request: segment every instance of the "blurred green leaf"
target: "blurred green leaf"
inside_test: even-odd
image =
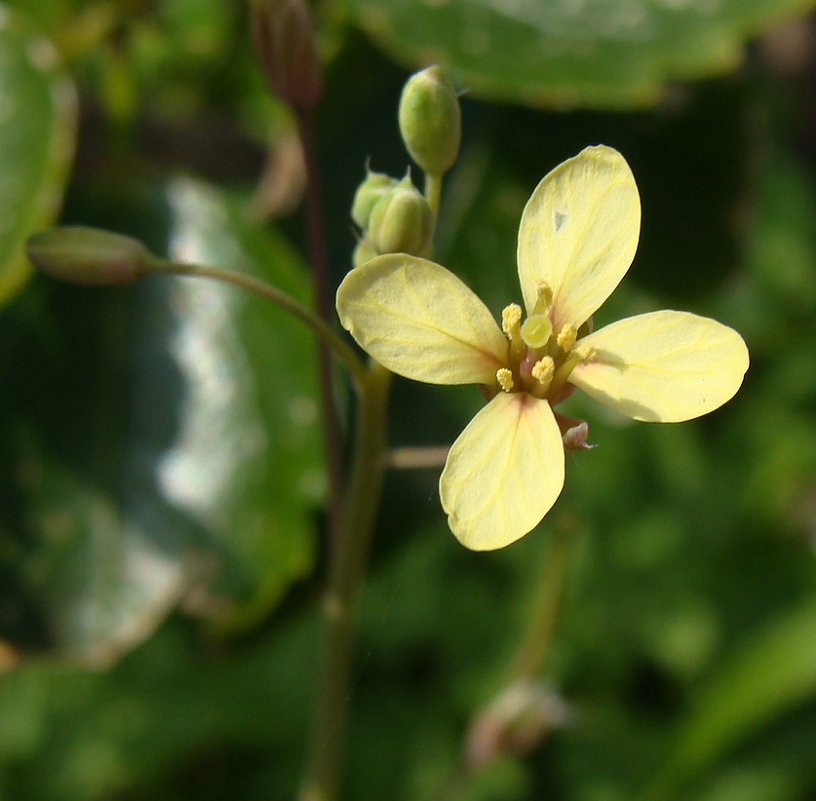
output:
[[[192,797],[214,801],[223,796],[214,775],[233,758],[250,774],[247,778],[233,777],[229,785],[240,799],[284,799],[294,797],[305,727],[317,626],[291,626],[277,631],[277,637],[244,650],[243,655],[225,660],[223,650],[209,648],[175,619],[107,671],[92,671],[73,665],[30,662],[0,677],[0,792],[4,799],[58,798],[67,801],[92,801],[127,794],[139,783],[147,793],[133,798],[171,799]],[[264,753],[263,768],[274,771],[267,785],[257,780],[255,754]],[[177,770],[178,792],[162,788],[162,784],[172,785]],[[201,768],[186,771],[185,760]]]
[[[206,528],[249,576],[254,589],[239,615],[247,624],[268,610],[293,579],[304,576],[311,568],[314,543],[312,520],[325,492],[319,441],[313,335],[301,323],[263,300],[211,282],[173,278],[172,303],[181,315],[170,348],[187,388],[182,404],[182,424],[176,442],[160,466],[163,485],[169,497]],[[247,219],[246,207],[201,184],[181,180],[172,184],[168,195],[172,218],[169,247],[173,258],[190,262],[211,263],[264,278],[308,304],[308,281],[301,262],[282,237]]]
[[[57,64],[57,56],[50,42],[28,28],[21,16],[0,3],[0,305],[6,302],[23,284],[31,269],[23,254],[23,242],[32,231],[49,223],[59,207],[74,146],[76,116],[74,88]]]
[[[27,647],[48,645],[96,663],[104,663],[149,635],[167,612],[195,586],[198,611],[229,625],[248,625],[267,612],[293,582],[311,570],[314,549],[313,518],[324,491],[317,432],[313,342],[305,327],[264,301],[210,281],[159,277],[122,292],[91,292],[49,284],[37,284],[58,294],[47,313],[21,302],[23,327],[0,330],[0,373],[6,376],[0,408],[5,424],[0,443],[0,523],[11,533],[0,552],[0,574],[11,577],[0,585],[0,632]],[[203,185],[181,180],[171,184],[164,198],[169,248],[177,258],[211,263],[261,276],[306,301],[307,281],[299,259],[280,236],[247,219],[242,203]],[[18,337],[35,320],[40,332]]]
[[[813,8],[813,0],[723,0],[719,2],[691,2],[672,0],[587,0],[581,3],[564,0],[523,0],[519,2],[452,0],[345,0],[353,19],[397,59],[413,69],[434,62],[448,66],[460,84],[487,98],[520,102],[535,106],[621,108],[644,106],[658,101],[669,81],[695,79],[735,69],[741,58],[744,41],[779,22]]]
[[[769,722],[816,695],[816,605],[812,601],[779,617],[761,630],[722,667],[719,674],[707,689],[700,694],[694,711],[682,727],[673,753],[657,782],[646,797],[664,801],[677,796],[677,788],[712,766],[732,748],[745,740]]]

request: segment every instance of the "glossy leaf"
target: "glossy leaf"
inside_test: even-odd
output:
[[[77,289],[42,280],[37,286],[57,294],[44,334],[21,346],[8,330],[0,348],[5,390],[0,405],[5,424],[1,442],[2,525],[17,549],[16,558],[0,555],[0,575],[12,577],[0,587],[0,600],[12,605],[3,632],[26,648],[49,646],[97,664],[107,662],[149,635],[165,615],[195,587],[199,612],[226,626],[248,625],[267,612],[312,565],[314,511],[322,501],[323,478],[317,432],[313,342],[307,330],[280,310],[241,291],[204,280],[157,277],[120,291]],[[177,257],[208,262],[262,276],[308,302],[306,280],[298,259],[279,236],[244,219],[243,205],[204,185],[178,181],[154,199],[167,223],[170,246]]]
[[[76,109],[74,87],[58,66],[56,53],[49,41],[30,30],[20,15],[0,4],[0,304],[6,302],[26,280],[32,270],[23,252],[23,243],[33,231],[51,222],[59,207],[74,145]]]
[[[725,0],[715,3],[678,2],[674,0],[590,0],[581,3],[528,0],[521,2],[450,0],[423,2],[419,0],[345,0],[356,22],[393,55],[412,69],[433,62],[450,67],[461,85],[482,96],[498,100],[511,100],[535,106],[623,108],[656,103],[668,82],[680,79],[694,79],[734,69],[740,63],[744,40],[795,14],[804,13],[815,5],[810,0]]]
[[[252,590],[240,617],[248,623],[275,602],[290,583],[310,569],[314,544],[312,526],[314,511],[323,499],[324,484],[318,430],[314,342],[311,334],[301,323],[264,300],[206,280],[174,279],[171,300],[179,314],[169,348],[186,389],[180,407],[182,423],[172,448],[162,456],[158,471],[166,498],[187,511],[232,555],[240,572],[248,577]],[[280,237],[247,220],[245,208],[208,187],[180,180],[171,186],[169,198],[173,220],[170,244],[174,259],[210,263],[262,277],[308,303],[308,282],[300,261]]]

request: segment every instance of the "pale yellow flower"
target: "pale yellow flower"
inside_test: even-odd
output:
[[[602,403],[635,420],[662,422],[684,421],[714,410],[736,394],[748,365],[748,351],[739,333],[711,319],[677,311],[658,311],[628,318],[591,332],[591,318],[629,268],[636,250],[640,225],[640,203],[635,181],[625,159],[611,147],[589,147],[548,174],[534,191],[522,214],[518,245],[518,269],[526,316],[515,303],[503,311],[501,329],[480,299],[457,276],[431,261],[402,254],[380,256],[348,273],[337,292],[337,309],[341,322],[365,351],[393,372],[412,379],[439,384],[480,384],[489,400],[452,445],[440,481],[440,497],[452,531],[465,546],[479,551],[503,547],[525,535],[539,523],[561,493],[564,480],[564,436],[576,422],[556,415],[551,408],[577,386]],[[566,441],[585,443],[585,434],[572,427]]]

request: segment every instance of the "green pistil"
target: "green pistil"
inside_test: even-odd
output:
[[[536,349],[545,348],[549,342],[552,332],[552,324],[549,318],[546,314],[536,314],[528,317],[521,326],[520,333],[524,342],[529,348]]]
[[[553,294],[546,282],[540,282],[537,288],[537,299],[531,314],[522,322],[523,313],[519,304],[510,304],[502,311],[502,329],[508,340],[507,364],[496,372],[496,381],[499,389],[505,392],[526,392],[538,398],[546,398],[552,405],[558,402],[574,366],[587,359],[587,353],[574,351],[578,332],[573,324],[565,324],[557,332],[553,330],[550,316]]]

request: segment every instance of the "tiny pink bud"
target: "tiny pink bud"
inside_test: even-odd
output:
[[[583,421],[567,429],[562,436],[565,451],[588,450],[593,449],[596,445],[591,445],[587,443],[588,433],[588,426],[587,422]]]
[[[515,684],[505,687],[493,701],[479,712],[472,721],[465,740],[464,755],[466,764],[473,769],[483,768],[504,754],[524,755],[530,752],[553,730],[564,726],[571,718],[571,710],[561,696],[540,683],[524,680]]]

